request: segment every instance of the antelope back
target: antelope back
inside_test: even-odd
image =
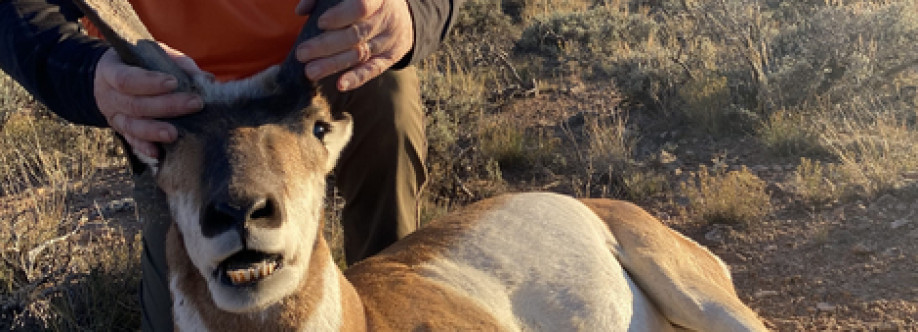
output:
[[[189,271],[205,281],[214,304],[224,310],[239,312],[258,310],[279,301],[296,289],[305,274],[314,241],[319,231],[325,178],[350,136],[351,120],[345,113],[333,118],[327,104],[303,73],[303,64],[295,60],[293,48],[284,62],[248,79],[225,83],[214,82],[206,75],[192,76],[180,70],[148,32],[126,1],[106,0],[76,1],[125,63],[173,75],[180,81],[178,90],[202,94],[205,100],[204,110],[192,115],[168,120],[180,130],[177,142],[161,146],[161,159],[144,161],[154,173],[157,184],[166,195],[173,220],[181,234],[183,251],[193,266],[170,266],[170,275]],[[297,39],[297,44],[319,33],[315,20],[337,1],[320,1]]]

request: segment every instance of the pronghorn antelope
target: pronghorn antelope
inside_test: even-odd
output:
[[[282,64],[244,81],[222,84],[185,74],[159,49],[124,0],[85,0],[79,5],[127,63],[174,74],[182,82],[180,89],[200,92],[208,103],[201,113],[172,121],[182,132],[176,143],[165,146],[161,160],[144,160],[167,198],[173,221],[166,243],[175,325],[180,330],[318,331],[335,330],[428,330],[663,331],[677,329],[708,331],[766,330],[755,314],[738,299],[726,266],[708,250],[670,229],[634,204],[608,200],[579,200],[550,193],[528,193],[503,196],[479,202],[428,225],[379,254],[342,272],[336,267],[322,233],[325,180],[350,135],[351,121],[347,115],[333,117],[316,88],[302,76],[302,66],[291,56]],[[301,41],[319,32],[312,18],[299,36]],[[319,13],[332,4],[318,3]]]

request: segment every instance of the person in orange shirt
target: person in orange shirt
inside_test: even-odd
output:
[[[426,149],[423,115],[417,76],[413,64],[434,51],[446,34],[461,0],[344,0],[317,19],[324,33],[295,47],[297,59],[305,63],[305,75],[312,80],[335,79],[322,90],[332,103],[332,111],[347,110],[354,118],[354,134],[335,171],[336,184],[347,202],[342,214],[347,262],[352,263],[377,252],[418,227],[418,196],[426,177],[424,162]],[[125,138],[135,152],[157,158],[157,143],[173,142],[178,135],[175,127],[158,119],[179,116],[199,111],[204,105],[199,95],[172,92],[178,83],[172,76],[123,64],[105,42],[84,35],[77,21],[82,15],[69,0],[13,0],[0,2],[0,67],[55,113],[75,123],[103,127],[109,126]],[[172,48],[169,52],[184,70],[210,72],[219,80],[245,78],[283,60],[316,0],[247,1],[243,0],[129,0],[155,38]],[[144,220],[143,241],[142,326],[144,330],[172,330],[169,292],[165,277],[164,241],[168,220]],[[153,186],[137,177],[137,187]],[[146,203],[137,201],[138,210]]]

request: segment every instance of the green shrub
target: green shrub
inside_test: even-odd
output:
[[[581,75],[590,79],[614,80],[622,93],[633,101],[656,107],[665,105],[676,83],[685,79],[686,71],[671,59],[677,58],[677,49],[673,45],[672,35],[664,33],[662,25],[651,17],[614,6],[607,5],[576,12],[557,12],[535,17],[523,31],[516,45],[519,52],[536,54],[546,61],[545,67],[560,75]]]
[[[904,80],[913,85],[916,73],[904,70],[916,62],[915,56],[918,52],[918,4],[912,1],[883,1],[884,5],[860,2],[844,6],[825,6],[813,11],[808,17],[799,22],[786,22],[781,32],[771,43],[772,62],[769,72],[769,78],[772,83],[770,94],[778,106],[793,107],[816,103],[843,104],[869,97],[891,97],[897,93],[896,83]],[[885,100],[888,106],[895,98]]]
[[[677,89],[678,94],[684,103],[683,113],[689,122],[695,125],[694,128],[702,132],[715,135],[738,134],[746,134],[759,122],[757,114],[736,105],[731,104],[731,94],[727,82],[727,78],[723,76],[714,77],[705,77],[688,81]]]

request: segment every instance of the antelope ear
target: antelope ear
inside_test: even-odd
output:
[[[323,141],[329,154],[329,157],[326,164],[326,172],[331,172],[337,162],[338,158],[350,139],[352,134],[353,126],[353,121],[351,115],[348,113],[341,113],[338,118],[330,122],[330,129],[328,133],[323,139]]]

